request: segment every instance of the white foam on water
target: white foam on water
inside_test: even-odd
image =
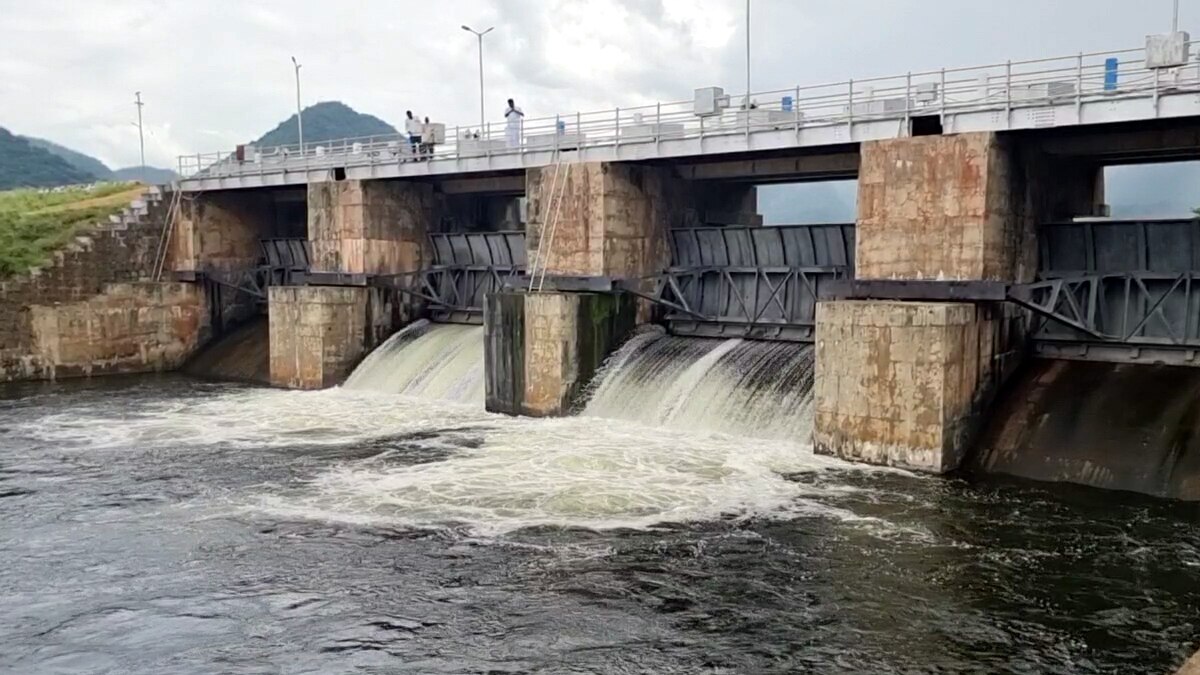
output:
[[[886,527],[835,505],[852,487],[836,480],[789,481],[785,475],[851,467],[840,460],[814,455],[810,449],[812,362],[811,347],[796,344],[682,339],[651,332],[634,337],[605,367],[583,416],[552,419],[515,418],[482,411],[482,331],[479,327],[420,324],[393,337],[367,358],[344,387],[312,392],[248,389],[232,390],[205,397],[146,403],[116,420],[80,414],[29,418],[22,433],[69,446],[118,451],[151,447],[184,452],[221,448],[245,449],[250,462],[255,449],[347,448],[341,461],[335,449],[323,456],[336,458],[303,483],[261,485],[254,496],[238,498],[238,506],[279,516],[398,527],[463,527],[485,536],[531,527],[633,528],[725,518],[815,516]],[[381,452],[365,459],[355,449],[385,439]]]
[[[648,330],[627,342],[599,372],[590,399],[582,411],[584,415],[627,420],[679,430],[700,430],[782,440],[803,444],[808,442],[812,426],[813,347],[800,344],[672,337]]]
[[[414,465],[388,466],[385,458],[342,464],[318,476],[307,494],[272,494],[257,505],[282,516],[315,517],[366,524],[404,526],[463,525],[480,534],[496,534],[537,525],[594,528],[645,528],[658,524],[785,513],[799,506],[795,500],[808,502],[803,509],[820,508],[819,502],[804,496],[820,489],[787,480],[785,474],[846,466],[838,460],[813,455],[806,447],[767,441],[748,441],[717,434],[684,435],[675,431],[595,418],[526,419],[494,417],[471,434],[485,427],[479,447],[463,448],[443,460]]]
[[[422,319],[394,335],[367,356],[345,382],[344,387],[352,390],[399,394],[428,399],[483,405],[485,388],[483,328],[478,326],[451,324],[433,324]]]

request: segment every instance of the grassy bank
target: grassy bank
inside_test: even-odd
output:
[[[93,223],[106,219],[111,215],[119,212],[141,193],[143,188],[135,183],[102,183],[89,186],[61,188],[52,190],[20,189],[0,192],[0,278],[18,274],[48,261],[54,251],[64,246]]]

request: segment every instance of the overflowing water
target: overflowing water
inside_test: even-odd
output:
[[[435,324],[425,320],[420,320],[398,332],[369,354],[350,376],[344,385],[347,389],[414,396],[429,400],[439,400],[483,405],[485,388],[483,354],[483,329],[479,326],[452,324]]]
[[[669,337],[659,329],[649,329],[628,341],[608,362],[597,378],[597,385],[582,413],[586,415],[624,419],[652,426],[678,430],[704,430],[765,439],[785,439],[802,442],[809,438],[812,424],[813,347],[796,343]]]
[[[0,638],[0,671],[81,673],[338,672],[489,673],[1166,673],[1200,640],[1200,544],[1195,507],[1065,487],[937,479],[855,466],[812,454],[807,445],[812,374],[809,348],[640,335],[610,360],[582,416],[543,421],[483,412],[475,368],[482,366],[479,328],[424,325],[395,337],[368,358],[345,387],[316,392],[292,392],[155,378],[13,388],[0,398]]]

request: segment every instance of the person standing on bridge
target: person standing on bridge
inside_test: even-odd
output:
[[[505,111],[506,125],[506,132],[507,146],[511,148],[519,147],[521,143],[521,131],[524,114],[522,110],[515,105],[514,99],[511,98],[507,100],[507,107]]]
[[[420,158],[419,152],[422,140],[422,124],[420,119],[416,118],[411,110],[406,111],[405,130],[409,137],[412,154],[418,159]]]

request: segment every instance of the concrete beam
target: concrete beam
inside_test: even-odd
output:
[[[784,158],[752,159],[677,165],[676,170],[680,177],[690,180],[777,180],[781,179],[812,180],[852,179],[857,177],[859,169],[859,152],[843,152],[832,154],[818,154]]]
[[[1172,120],[1170,124],[1148,128],[1138,126],[1121,129],[1083,129],[1075,128],[1037,134],[1033,140],[1036,147],[1047,154],[1086,158],[1105,164],[1145,163],[1161,161],[1200,159],[1200,123]]]
[[[439,181],[436,185],[443,194],[503,193],[524,194],[526,187],[526,175],[522,172],[508,176],[496,176],[477,178],[458,178]]]

